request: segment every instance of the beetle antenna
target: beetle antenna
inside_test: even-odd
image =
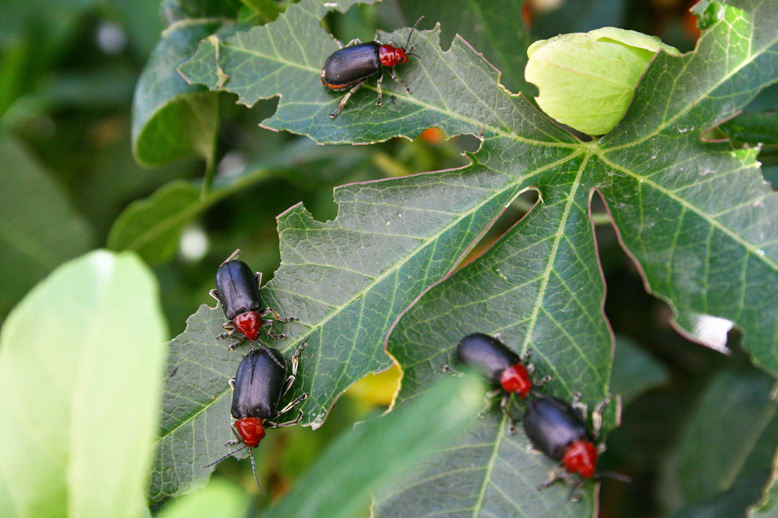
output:
[[[212,466],[233,455],[241,451],[247,447],[248,446],[244,444],[243,446],[232,451],[221,457],[215,461],[205,466],[203,466],[203,468],[207,468]]]
[[[413,52],[406,52],[406,55],[411,56],[413,56],[420,60],[422,60],[421,56]]]
[[[631,483],[632,479],[630,476],[623,474],[611,471],[603,471],[595,473],[594,478],[599,479],[608,478],[622,482],[627,483]]]
[[[265,493],[258,479],[255,462],[253,455],[253,449],[249,450],[249,455],[252,467],[253,475],[255,479],[255,481],[262,494],[264,495]]]
[[[237,258],[240,254],[240,250],[238,247],[228,258],[223,261],[222,265],[232,260]]]
[[[409,48],[411,37],[416,28],[419,23],[424,17],[424,15],[422,15],[416,22],[412,28],[409,34],[406,44],[405,48],[402,50],[406,50]]]

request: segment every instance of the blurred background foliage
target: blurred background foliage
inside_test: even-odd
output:
[[[54,267],[93,248],[105,247],[114,222],[130,203],[144,199],[171,181],[200,179],[211,164],[219,182],[241,174],[272,155],[274,165],[246,186],[215,202],[183,230],[173,258],[153,265],[172,337],[183,330],[186,318],[202,303],[209,303],[216,267],[238,246],[244,260],[269,280],[280,262],[274,217],[299,201],[320,221],[335,217],[332,188],[341,184],[462,166],[468,161],[461,153],[477,150],[478,140],[471,137],[451,138],[432,128],[412,141],[397,139],[371,146],[314,146],[304,137],[264,130],[258,124],[273,112],[276,100],[261,101],[250,111],[225,94],[218,99],[221,119],[213,164],[192,157],[145,169],[134,159],[131,132],[133,91],[167,23],[193,3],[151,0],[4,0],[0,5],[0,284],[0,319]],[[699,425],[699,407],[723,376],[765,381],[738,349],[737,331],[728,334],[729,357],[687,341],[670,326],[668,307],[645,293],[639,273],[620,247],[611,225],[597,224],[597,241],[608,288],[606,311],[618,339],[613,391],[624,396],[623,426],[611,435],[603,467],[631,474],[635,481],[631,486],[604,483],[600,516],[654,516],[671,513],[686,505],[672,489],[677,472],[667,466],[684,465],[678,448]],[[247,462],[224,461],[207,488],[161,507],[160,516],[215,516],[240,516],[284,494],[333,437],[369,416],[382,413],[391,401],[399,377],[395,369],[356,384],[335,406],[325,426],[316,432],[298,426],[269,434],[256,453],[260,477],[267,481],[268,495],[259,496]],[[533,0],[525,3],[523,15],[535,39],[611,25],[657,35],[682,51],[692,50],[699,33],[688,0]],[[326,19],[331,31],[344,42],[356,37],[370,42],[376,29],[389,30],[408,25],[422,13],[443,25],[442,47],[447,48],[456,31],[472,42],[478,41],[477,29],[451,15],[430,13],[423,2],[388,0],[376,6],[360,6]],[[772,109],[778,108],[775,88],[762,93],[744,115],[718,129],[734,141],[751,142],[762,124],[775,127]],[[250,23],[263,23],[285,8],[285,2],[245,0],[245,4],[222,3]],[[534,201],[528,193],[510,207],[473,253],[478,254],[525,213]],[[767,179],[778,185],[776,142],[766,142],[760,157]],[[630,374],[636,369],[650,373],[637,388]],[[503,76],[506,87],[514,90],[521,73]]]

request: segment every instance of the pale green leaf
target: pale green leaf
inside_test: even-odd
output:
[[[146,513],[143,490],[153,452],[153,441],[157,426],[162,367],[164,362],[166,327],[159,304],[156,282],[150,272],[135,256],[97,251],[63,265],[25,297],[5,321],[0,339],[0,437],[0,515],[7,517],[140,517]]]
[[[221,478],[214,478],[204,488],[192,493],[170,501],[155,518],[245,518],[250,505],[250,498],[248,493],[241,487],[234,483]]]

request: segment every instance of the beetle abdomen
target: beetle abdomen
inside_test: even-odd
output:
[[[372,75],[379,71],[381,67],[379,56],[379,44],[375,42],[369,42],[340,49],[329,56],[323,65],[321,76],[322,83],[329,88],[336,90],[347,88],[355,83]]]
[[[523,427],[528,438],[533,445],[554,460],[561,460],[568,446],[574,442],[583,439],[591,439],[591,435],[585,423],[569,404],[553,396],[544,396],[530,402],[523,418]]]
[[[226,317],[231,320],[240,314],[249,311],[260,311],[262,304],[255,275],[250,269],[247,264],[239,260],[233,260],[225,263],[218,269],[216,276],[217,293]]]
[[[286,376],[286,361],[284,357],[278,350],[264,346],[254,350],[244,357],[238,368],[235,380],[231,412],[234,418],[256,417],[266,419],[276,416]]]
[[[520,362],[519,357],[498,340],[488,335],[481,333],[473,333],[463,338],[457,346],[457,356],[460,362],[479,369],[494,383],[500,383],[502,374],[506,369]]]

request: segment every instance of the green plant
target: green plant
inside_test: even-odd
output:
[[[694,9],[702,34],[695,49],[677,57],[660,52],[644,72],[625,117],[601,139],[575,135],[552,122],[529,101],[536,93],[522,75],[531,38],[520,18],[523,2],[398,2],[405,19],[427,15],[414,39],[420,56],[400,71],[413,93],[386,82],[384,106],[375,106],[375,82],[368,82],[334,121],[327,116],[342,96],[319,85],[320,64],[338,47],[321,22],[345,40],[370,37],[371,2],[306,0],[277,9],[273,2],[164,1],[169,23],[140,76],[133,106],[133,149],[138,162],[158,165],[189,156],[201,158],[206,168],[200,180],[163,181],[149,198],[136,200],[102,234],[113,250],[133,251],[158,269],[163,297],[177,297],[190,309],[212,285],[213,264],[195,267],[175,258],[183,232],[198,220],[215,240],[212,264],[239,246],[267,273],[281,263],[261,292],[268,304],[300,320],[284,326],[288,340],[268,342],[286,353],[308,340],[291,397],[308,392],[303,423],[318,431],[290,431],[291,442],[327,434],[331,407],[348,386],[397,362],[404,375],[392,411],[335,442],[310,473],[348,468],[350,445],[360,444],[353,461],[370,462],[364,452],[382,445],[373,471],[339,486],[325,476],[302,476],[287,497],[256,514],[312,515],[336,501],[344,514],[363,505],[366,490],[375,493],[374,516],[560,516],[593,516],[599,504],[594,484],[588,485],[581,504],[570,503],[561,484],[541,493],[535,490],[552,464],[526,452],[524,434],[505,435],[505,418],[497,411],[467,426],[484,389],[442,373],[459,339],[470,332],[501,333],[505,342],[520,353],[531,347],[538,369],[555,377],[546,390],[568,400],[579,389],[590,407],[608,393],[621,393],[626,406],[625,427],[610,434],[611,465],[656,480],[659,511],[685,517],[715,512],[728,516],[770,512],[778,423],[771,389],[778,367],[778,198],[762,175],[759,161],[769,163],[777,127],[769,113],[732,118],[778,78],[778,7],[767,1],[702,2]],[[215,339],[225,319],[220,309],[202,305],[170,343],[161,424],[147,496],[152,508],[203,485],[229,437],[229,385],[240,357]],[[395,137],[415,138],[430,127],[479,139],[468,151],[469,165],[457,162],[452,144],[384,142]],[[636,288],[620,289],[617,240],[633,260],[648,291],[669,305],[663,318],[657,318],[657,302],[638,298]],[[282,443],[270,437],[258,448],[260,469],[274,470]],[[734,354],[732,359],[688,343],[655,322],[671,320],[683,335]],[[632,487],[610,486],[610,493],[629,492],[621,514],[635,516],[635,494],[645,490],[640,477]],[[405,473],[414,445],[429,454],[415,474],[391,479],[380,472]],[[233,150],[246,162],[236,176],[217,175],[218,167]],[[376,178],[375,168],[385,172],[436,171],[342,186],[349,181]],[[651,346],[653,356],[620,335],[615,346],[610,323]],[[439,39],[455,25],[461,33],[444,52]],[[497,240],[485,251],[476,245],[494,227]],[[605,269],[611,301],[629,293],[605,313]],[[616,429],[615,404],[606,416],[606,431]],[[602,511],[618,514],[620,503],[606,499]],[[383,37],[404,42],[408,27]],[[615,235],[591,221],[613,221]],[[267,222],[277,217],[278,246]],[[630,311],[629,326],[619,324],[621,311]],[[75,212],[63,199],[62,220]],[[637,431],[641,426],[657,430],[657,438]],[[74,250],[90,247],[73,237]],[[325,147],[289,136],[298,133]],[[236,99],[253,110],[229,106]],[[73,223],[73,235],[89,234]],[[326,199],[334,184],[334,206]],[[670,378],[671,388],[655,390]]]

